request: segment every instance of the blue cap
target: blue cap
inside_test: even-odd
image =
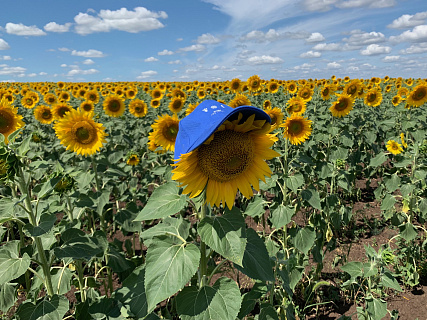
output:
[[[234,108],[231,107],[214,100],[204,100],[187,116],[179,122],[179,129],[175,143],[175,148],[174,159],[178,160],[182,154],[190,152],[194,150],[202,144],[219,128],[221,124],[227,120],[232,120],[237,119],[238,114],[242,113],[244,120],[253,114],[255,114],[255,120],[265,120],[269,123],[271,123],[271,117],[261,109],[253,106],[241,106]]]

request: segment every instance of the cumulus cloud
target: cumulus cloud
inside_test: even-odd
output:
[[[386,27],[397,29],[401,29],[410,28],[420,25],[422,25],[426,23],[427,15],[427,11],[423,12],[420,12],[413,15],[405,14],[396,19],[390,24]]]
[[[79,56],[91,58],[96,58],[105,57],[105,54],[100,51],[92,49],[91,49],[87,51],[79,51],[73,50],[70,55]]]
[[[72,24],[70,23],[66,23],[63,25],[58,24],[55,22],[50,22],[44,26],[44,30],[49,32],[53,32],[60,33],[68,32]]]
[[[189,47],[184,47],[179,49],[178,52],[190,52],[192,51],[199,52],[203,51],[207,48],[204,45],[200,44],[194,44],[196,45],[187,46]]]
[[[71,51],[70,50],[70,49],[63,47],[57,49],[60,51],[65,52]]]
[[[321,33],[317,32],[313,32],[306,40],[306,42],[311,43],[317,42],[321,42],[325,40],[324,36]]]
[[[5,60],[3,61],[11,60],[11,56],[0,56],[0,60]]]
[[[396,55],[392,56],[387,56],[382,59],[382,61],[387,62],[394,62],[400,60],[400,56]]]
[[[85,75],[89,75],[99,73],[99,71],[95,69],[89,69],[83,70],[77,67],[74,68],[68,72],[67,76]]]
[[[47,34],[44,31],[40,29],[35,26],[26,26],[21,23],[17,24],[13,23],[7,23],[5,27],[5,29],[8,34],[12,34],[22,36],[43,36]]]
[[[6,50],[10,49],[10,47],[8,43],[4,40],[0,38],[0,50]]]
[[[114,11],[110,10],[101,10],[96,16],[88,13],[80,13],[74,17],[75,24],[75,30],[78,34],[85,35],[100,32],[108,32],[112,30],[118,30],[133,33],[158,29],[165,26],[158,19],[165,19],[169,16],[164,11],[156,12],[150,11],[143,7],[136,7],[133,11],[123,8]]]
[[[303,58],[317,58],[321,56],[321,52],[315,51],[309,50],[311,51],[308,51],[304,53],[300,54],[300,57]]]
[[[412,45],[410,47],[400,51],[403,54],[414,54],[427,52],[427,42],[423,43]]]
[[[0,65],[0,75],[5,76],[16,76],[20,77],[25,75],[26,68],[20,67],[11,67],[7,65]]]
[[[142,72],[141,73],[138,77],[137,75],[137,79],[144,79],[154,76],[158,74],[158,72],[151,70]]]
[[[310,33],[302,31],[296,32],[288,32],[278,31],[274,29],[269,29],[266,33],[258,30],[254,30],[247,33],[239,39],[241,42],[250,41],[262,43],[263,42],[271,42],[276,41],[287,38],[292,39],[305,39],[310,37]]]
[[[91,59],[87,59],[82,62],[82,63],[86,65],[90,65],[96,63]]]
[[[385,41],[385,36],[383,33],[379,32],[364,32],[360,30],[354,30],[350,32],[350,37],[342,39],[350,46],[356,47],[360,47],[371,44],[375,44],[380,43]]]
[[[261,56],[253,56],[246,59],[246,63],[252,65],[271,64],[277,64],[285,62],[280,58],[278,57],[274,57],[267,55],[263,55]]]
[[[161,56],[166,55],[173,55],[174,53],[175,52],[165,49],[163,51],[156,53]]]
[[[209,33],[207,33],[198,37],[196,42],[199,44],[216,44],[220,42],[220,39],[216,37]]]
[[[390,37],[390,41],[395,42],[426,42],[427,40],[427,25],[420,25],[415,27],[411,30],[406,31],[401,34],[397,36],[392,36]]]
[[[168,64],[179,64],[183,63],[179,60],[175,60],[173,61],[169,61]]]
[[[144,58],[144,62],[154,62],[158,61],[158,59],[154,57],[150,57],[145,59]]]
[[[367,55],[367,56],[383,54],[392,52],[391,51],[391,47],[386,46],[382,46],[375,44],[371,44],[367,46],[366,49],[360,51],[361,54],[363,55]]]
[[[339,51],[343,50],[343,48],[342,44],[334,43],[319,43],[313,47],[314,50],[319,51]]]
[[[339,63],[335,62],[331,62],[327,64],[327,68],[330,69],[337,69],[341,67],[341,65]]]

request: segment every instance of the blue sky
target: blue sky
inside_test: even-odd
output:
[[[262,79],[296,79],[340,77],[367,78],[378,76],[427,78],[427,0],[169,0],[75,1],[53,0],[16,0],[3,2],[0,14],[0,81],[84,81],[224,81],[236,78],[244,80],[257,73]]]

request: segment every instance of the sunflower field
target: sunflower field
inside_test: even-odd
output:
[[[264,80],[255,74],[245,81],[238,79],[221,82],[186,82],[0,83],[0,316],[4,319],[222,319],[319,319],[332,314],[341,319],[397,319],[402,313],[391,301],[427,284],[427,79],[382,78],[360,79],[341,78],[294,80]],[[194,149],[176,153],[181,122],[207,103],[238,109],[248,105],[263,110],[268,117],[263,119],[239,111],[227,119]]]

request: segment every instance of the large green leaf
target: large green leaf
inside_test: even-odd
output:
[[[30,223],[26,224],[24,227],[33,237],[40,236],[50,231],[54,225],[58,217],[54,214],[42,214],[40,218],[39,225],[35,226]]]
[[[0,250],[0,285],[11,281],[17,278],[26,272],[29,266],[30,266],[31,260],[28,254],[25,252],[21,258],[14,252],[4,249]]]
[[[68,292],[71,288],[71,280],[73,276],[73,275],[69,268],[67,267],[63,267],[59,269],[56,269],[56,271],[52,276],[52,283],[55,294],[62,295]]]
[[[272,223],[273,227],[278,229],[286,225],[291,221],[292,217],[295,213],[295,208],[287,206],[281,204],[271,211],[271,213],[269,219]]]
[[[40,302],[35,305],[31,302],[27,300],[19,307],[16,313],[19,319],[24,320],[61,320],[65,314],[69,309],[69,302],[67,298],[63,296],[54,295],[50,300],[48,298],[44,299]]]
[[[380,153],[370,160],[370,162],[369,166],[372,167],[377,167],[381,165],[387,160],[387,156],[384,152],[380,152]]]
[[[0,285],[0,311],[6,314],[8,310],[12,307],[17,299],[15,296],[15,288],[16,284],[6,283]]]
[[[358,277],[361,276],[363,276],[363,269],[364,265],[362,262],[356,261],[352,261],[354,262],[350,262],[340,267],[343,271],[348,273],[351,277],[353,280]]]
[[[322,209],[321,206],[320,197],[318,191],[312,186],[309,187],[301,192],[301,196],[303,200],[307,201],[313,208],[321,210]]]
[[[255,196],[252,202],[249,203],[245,211],[245,214],[250,216],[253,217],[258,217],[264,214],[265,212],[265,208],[264,208],[267,203],[261,196]]]
[[[307,254],[315,242],[316,234],[312,227],[307,226],[298,230],[295,236],[292,240],[296,248],[305,254]]]
[[[403,291],[401,287],[397,281],[390,272],[385,272],[381,277],[381,281],[382,285],[387,286],[385,287],[391,288],[397,291],[401,292]]]
[[[217,280],[213,286],[205,286],[200,289],[195,286],[186,287],[176,297],[177,312],[182,320],[234,320],[239,312],[241,301],[240,291],[235,281],[224,277],[222,277]]]
[[[41,185],[40,190],[39,192],[38,190],[37,197],[40,199],[50,194],[61,179],[61,177],[59,176],[53,178]],[[38,186],[35,188],[36,189]]]
[[[178,236],[178,235],[184,239],[187,239],[191,225],[189,221],[185,220],[180,216],[176,217],[178,218],[172,217],[167,217],[163,219],[161,223],[157,224],[141,233],[139,236],[145,240],[158,236],[166,235],[166,234]]]
[[[210,247],[227,259],[241,266],[247,240],[246,239],[246,226],[244,218],[239,210],[233,210],[221,216],[206,217],[202,220],[198,228],[198,233],[203,241]]]
[[[243,273],[250,277],[254,279],[266,281],[274,281],[274,276],[272,267],[266,247],[262,239],[258,235],[255,230],[250,228],[246,230],[247,238],[247,242],[242,262],[243,267],[236,265],[234,266]]]
[[[115,293],[115,298],[122,302],[128,311],[129,315],[138,318],[144,318],[148,313],[148,307],[145,290],[145,265],[141,265],[132,272],[123,282],[122,287],[118,289]]]
[[[179,188],[175,182],[170,182],[161,186],[154,190],[147,203],[145,207],[140,211],[138,215],[133,221],[140,221],[164,218],[165,217],[175,214],[184,208],[186,204],[187,198],[185,195],[179,194]]]
[[[416,238],[417,237],[417,233],[416,229],[412,223],[405,223],[399,226],[400,233],[398,234],[407,241],[410,241]]]
[[[254,308],[257,302],[259,302],[259,299],[268,292],[268,289],[265,283],[260,281],[256,281],[252,289],[248,292],[243,295],[243,297],[240,310],[238,315],[237,318],[241,319],[250,313]]]
[[[304,177],[302,174],[298,173],[298,174],[293,175],[285,178],[285,183],[288,188],[295,193],[297,193],[299,187],[301,187],[304,183]]]
[[[145,289],[148,305],[148,311],[150,312],[155,308],[156,304],[171,296],[184,287],[196,272],[198,268],[200,257],[200,252],[196,245],[179,242],[177,243],[176,238],[163,236],[158,238],[150,244],[147,251],[146,260]]]
[[[377,299],[370,296],[365,299],[366,303],[366,309],[368,313],[372,318],[374,320],[380,320],[384,318],[387,314],[387,304],[388,303],[383,300]]]
[[[265,303],[261,305],[261,310],[259,315],[258,320],[279,320],[277,313],[275,309],[271,304]]]
[[[381,210],[385,210],[384,211],[388,210],[392,208],[396,202],[396,200],[394,196],[390,194],[386,194],[381,204]]]

